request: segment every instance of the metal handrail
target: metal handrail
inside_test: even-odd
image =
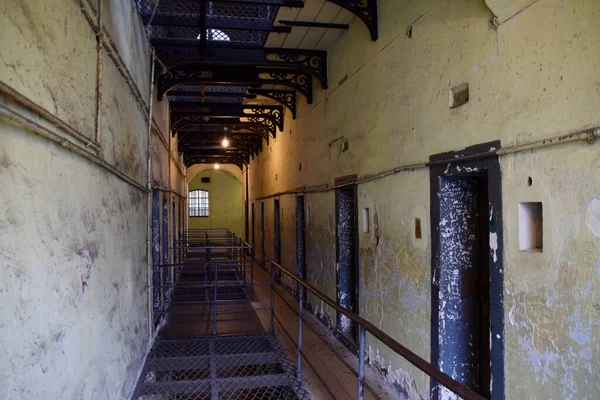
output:
[[[485,398],[470,388],[447,375],[419,356],[395,340],[370,322],[366,320],[349,310],[341,306],[335,301],[328,297],[305,280],[296,276],[296,275],[284,268],[275,261],[271,260],[271,276],[274,271],[273,266],[294,280],[300,285],[299,297],[299,320],[298,361],[298,374],[300,375],[301,367],[300,363],[301,359],[300,355],[301,343],[301,316],[303,293],[303,287],[311,292],[325,303],[344,315],[359,326],[359,374],[358,383],[359,387],[358,398],[362,400],[364,388],[364,359],[366,335],[365,331],[370,333],[374,337],[415,366],[420,370],[456,394],[467,400],[485,400]]]

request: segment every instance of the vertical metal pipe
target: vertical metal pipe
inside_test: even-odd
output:
[[[152,211],[153,203],[153,194],[151,188],[152,167],[151,150],[151,131],[152,109],[152,101],[154,93],[154,80],[155,58],[154,50],[152,50],[151,57],[151,71],[149,97],[148,121],[149,120],[147,135],[147,192],[147,213],[148,217],[147,236],[147,249],[148,271],[148,296],[150,301],[148,302],[149,334],[152,335],[154,329],[153,324],[153,290],[151,289],[153,286],[153,269],[152,265],[153,261],[153,242],[152,233],[153,215]]]
[[[250,275],[251,295],[251,300],[254,301],[254,277],[255,257],[255,248],[251,248],[250,259]]]
[[[161,270],[162,274],[162,299],[163,309],[167,309],[166,308],[168,301],[167,297],[169,290],[169,266],[168,268],[169,260],[169,242],[168,213],[168,194],[165,192],[163,192],[162,223],[162,266]]]
[[[274,306],[275,308],[275,296],[274,298],[275,290],[275,269],[272,263],[271,264],[271,309],[270,328],[270,332],[273,336],[274,334],[274,329],[275,311]]]
[[[97,4],[97,33],[96,31],[97,39],[97,59],[96,92],[96,110],[95,133],[95,143],[98,144],[100,139],[100,116],[102,100],[102,74],[103,52],[103,25],[102,20],[103,0],[98,0]]]
[[[298,285],[299,298],[298,305],[298,329],[297,352],[297,379],[300,380],[302,379],[302,367],[301,363],[302,357],[301,350],[302,352],[302,342],[303,322],[302,318],[303,304],[303,295],[304,289],[303,285],[299,284]]]
[[[213,273],[214,284],[213,303],[213,335],[217,335],[217,304],[218,282],[218,269],[216,264],[214,265],[213,266],[211,262],[211,265],[214,272]],[[211,251],[210,247],[208,250],[209,255]],[[210,255],[209,258],[210,260]]]
[[[156,316],[160,313],[161,295],[160,291],[162,286],[160,278],[161,271],[160,266],[161,262],[160,257],[160,231],[159,208],[159,192],[155,189],[152,193],[152,206],[151,210],[152,230],[152,255],[151,259],[152,265],[152,279],[153,305],[154,315]]]
[[[247,249],[245,243],[242,243],[242,268],[243,278],[244,284],[245,284],[247,280],[246,273],[246,263],[247,255],[246,253]]]
[[[366,329],[361,325],[359,328],[359,362],[358,369],[359,367],[358,376],[358,399],[362,400],[364,395],[364,373],[365,353]]]
[[[245,175],[245,241],[248,242],[250,241],[249,234],[249,175],[248,166],[246,166]]]

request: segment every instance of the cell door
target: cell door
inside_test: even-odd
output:
[[[494,148],[500,148],[500,142],[492,142],[453,152],[432,156],[431,160],[439,164],[431,169],[431,208],[432,272],[431,355],[432,363],[448,375],[488,398],[504,399],[504,364],[502,234],[502,216],[501,173],[497,157],[454,163],[445,160],[455,160]],[[432,381],[432,399],[459,399],[456,395]]]
[[[358,296],[359,292],[358,269],[358,249],[357,220],[356,187],[337,189],[336,196],[336,248],[337,270],[336,274],[337,288],[337,301],[343,307],[357,313],[358,309]],[[337,317],[337,324],[338,330],[343,336],[352,341],[356,341],[356,328],[349,318],[338,312]]]

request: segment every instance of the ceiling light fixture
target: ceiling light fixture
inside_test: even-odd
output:
[[[227,148],[229,145],[229,140],[227,138],[227,132],[228,128],[226,127],[224,127],[224,139],[222,141],[222,147]]]

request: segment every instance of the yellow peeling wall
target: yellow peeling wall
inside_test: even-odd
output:
[[[132,1],[104,0],[103,24],[115,45],[112,58],[105,49],[102,70],[102,101],[100,105],[99,151],[94,162],[92,149],[1,94],[0,143],[0,261],[3,273],[0,295],[0,344],[3,354],[0,360],[0,399],[125,399],[130,395],[151,334],[148,298],[148,199],[147,194],[148,112],[150,84],[150,53],[145,31]],[[97,1],[57,0],[7,0],[0,2],[0,81],[62,120],[90,140],[94,140],[96,117],[96,35],[84,13],[93,21]],[[168,133],[167,103],[154,103],[156,127],[152,136],[152,184],[184,195],[184,172],[175,155],[169,162],[168,150]],[[33,130],[53,132],[88,154],[88,159],[37,134]],[[30,119],[33,123],[15,124],[5,116],[9,113]],[[161,193],[161,206],[164,196],[179,203],[179,197],[167,190]],[[139,92],[143,105],[135,99],[134,91]],[[173,214],[169,211],[169,228],[171,232]],[[117,52],[123,61],[113,59]]]
[[[242,183],[231,173],[224,170],[207,169],[200,172],[189,182],[188,187],[189,191],[198,189],[207,190],[209,193],[209,217],[189,217],[189,229],[210,229],[227,228],[232,230],[238,237],[243,238],[244,234],[244,213],[242,197]],[[202,183],[201,180],[204,176],[210,178],[210,183]]]
[[[285,128],[250,166],[250,200],[255,202],[254,231],[258,250],[260,245],[260,199],[265,197],[266,259],[273,258],[273,198],[267,196],[303,187],[332,184],[337,176],[376,174],[397,166],[428,161],[429,155],[499,139],[504,147],[545,138],[569,131],[600,125],[600,2],[593,0],[540,0],[498,26],[489,23],[493,15],[482,0],[436,1],[380,0],[379,5],[380,39],[373,43],[364,25],[357,19],[329,53],[329,90],[314,89],[314,105],[301,100],[296,121],[286,112]],[[600,390],[600,218],[600,143],[589,144],[580,141],[501,157],[504,231],[504,287],[506,399],[598,397]],[[360,234],[360,314],[428,361],[430,356],[431,268],[429,169],[419,168],[358,186],[359,210],[367,206],[378,218],[379,241],[371,234]],[[335,192],[306,193],[306,207],[311,209],[306,232],[308,280],[335,299]],[[415,398],[428,397],[429,381],[423,374],[369,338],[368,349],[371,362],[390,367],[387,378]],[[542,201],[544,213],[544,253],[520,252],[518,246],[518,201]],[[282,264],[295,271],[295,242],[294,195],[280,195],[282,207]],[[449,109],[449,89],[468,82],[471,101],[457,109]],[[312,298],[311,302],[319,314],[334,321],[335,314]],[[413,218],[421,218],[423,239],[414,239]],[[348,140],[349,150],[341,153],[339,141],[327,144],[341,136]],[[412,38],[406,33],[412,25]],[[531,176],[532,186],[525,184]]]

